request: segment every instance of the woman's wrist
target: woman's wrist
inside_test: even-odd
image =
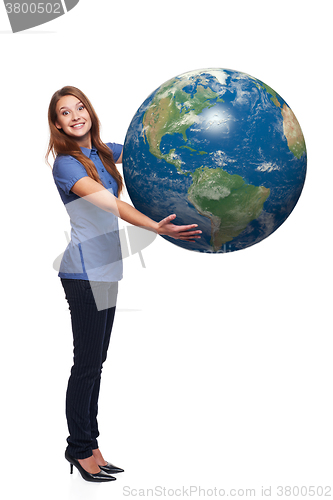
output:
[[[158,234],[159,234],[159,229],[160,231],[159,225],[155,220],[154,222],[151,218],[150,221],[151,219],[151,225],[152,223],[151,229]]]

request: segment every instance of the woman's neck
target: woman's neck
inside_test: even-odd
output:
[[[83,147],[88,149],[92,149],[92,144],[91,139],[87,139],[89,140],[81,141],[76,141],[79,146],[79,147]]]

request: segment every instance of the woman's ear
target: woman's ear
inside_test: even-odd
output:
[[[59,122],[55,122],[55,126],[60,130],[61,130],[61,126],[57,123]]]

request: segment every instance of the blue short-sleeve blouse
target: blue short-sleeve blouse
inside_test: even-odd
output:
[[[118,281],[122,278],[123,271],[121,249],[119,236],[118,219],[114,214],[105,211],[73,193],[71,189],[78,180],[88,175],[83,165],[73,157],[68,155],[57,155],[53,167],[53,177],[61,198],[70,217],[71,231],[71,239],[63,255],[58,276],[62,278],[109,282]],[[93,161],[104,187],[118,197],[118,189],[116,181],[105,168],[99,157],[97,149],[81,148],[82,152]],[[115,143],[106,143],[113,153],[114,161],[117,161],[122,151],[122,145]]]

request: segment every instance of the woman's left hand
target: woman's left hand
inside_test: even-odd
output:
[[[200,230],[194,230],[192,231],[190,230],[199,226],[196,224],[178,226],[173,224],[172,221],[176,218],[176,214],[172,214],[167,217],[158,223],[157,232],[158,234],[163,235],[169,236],[173,238],[178,239],[185,241],[190,241],[194,242],[196,238],[200,238],[199,234],[203,232]]]

